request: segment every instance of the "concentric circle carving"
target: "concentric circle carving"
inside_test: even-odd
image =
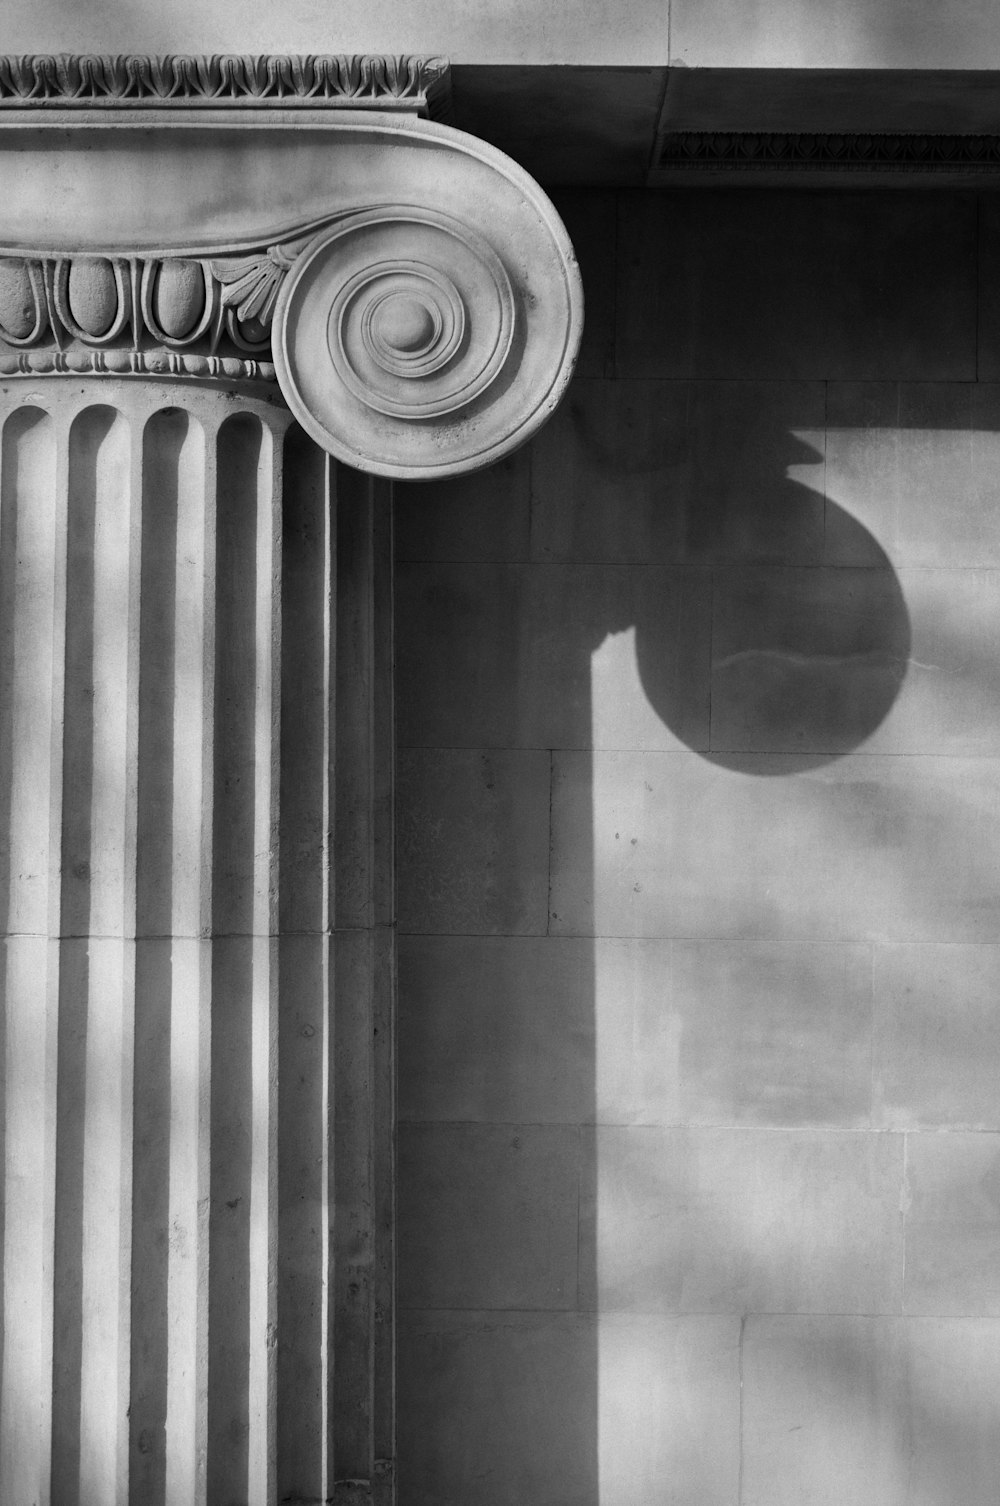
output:
[[[526,412],[538,405],[539,394],[517,386],[526,334],[524,296],[496,248],[480,230],[442,211],[425,206],[384,206],[353,213],[321,232],[296,259],[283,285],[274,315],[273,355],[286,400],[301,423],[326,449],[351,464],[380,474],[413,478],[454,473],[486,464],[522,440]]]
[[[329,354],[338,376],[359,402],[381,415],[417,420],[456,412],[473,401],[495,379],[509,353],[514,329],[514,298],[510,280],[498,256],[482,237],[439,214],[389,219],[384,211],[372,211],[344,226],[333,236],[347,278],[334,296],[328,323]],[[411,254],[391,256],[394,249]]]

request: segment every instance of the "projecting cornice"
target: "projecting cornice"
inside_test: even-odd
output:
[[[550,201],[524,171],[495,148],[439,123],[419,118],[415,104],[446,83],[439,59],[64,59],[0,59],[0,89],[37,79],[42,90],[0,110],[0,374],[9,379],[119,376],[226,382],[277,380],[291,410],[309,433],[338,459],[378,474],[412,479],[452,474],[488,465],[531,436],[557,404],[572,371],[582,327],[582,291],[572,247]],[[111,83],[130,94],[100,95]]]

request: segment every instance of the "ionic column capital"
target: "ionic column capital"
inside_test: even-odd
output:
[[[537,184],[509,158],[477,139],[420,116],[446,76],[440,59],[0,59],[0,376],[14,379],[62,374],[278,384],[291,411],[310,435],[336,458],[374,474],[411,479],[456,474],[490,464],[531,436],[555,407],[571,375],[582,327],[582,289],[572,248],[557,214]]]

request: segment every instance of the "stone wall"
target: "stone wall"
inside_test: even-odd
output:
[[[580,372],[558,416],[529,449],[477,478],[398,494],[400,1506],[984,1506],[995,1500],[1000,1454],[994,1412],[1000,1369],[1000,733],[1000,317],[1000,206],[989,195],[894,193],[580,193],[559,200],[583,263],[589,321]]]
[[[7,0],[4,9],[4,47],[10,52],[307,52],[446,52],[457,63],[539,64],[648,67],[673,63],[677,68],[946,69],[977,71],[996,68],[1000,54],[1000,12],[985,0],[848,0],[832,9],[825,0],[771,0],[767,5],[739,0],[630,0],[626,9],[607,0],[552,0],[544,7],[530,0],[507,0],[503,5],[447,0],[433,6],[403,6],[399,0],[343,0],[334,13],[314,0],[283,0],[271,6],[250,5],[246,0],[221,0],[209,7],[197,0],[135,0],[126,8],[112,0],[93,0],[86,6],[40,5],[34,0]]]

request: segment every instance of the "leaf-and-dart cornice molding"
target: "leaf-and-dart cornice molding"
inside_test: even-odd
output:
[[[457,474],[491,464],[529,438],[556,407],[572,374],[582,329],[582,288],[573,249],[551,201],[522,168],[488,144],[421,115],[419,101],[442,75],[439,59],[253,59],[65,60],[0,60],[0,88],[27,89],[0,112],[0,379],[120,376],[213,381],[274,381],[303,429],[339,460],[376,474],[413,480]],[[289,100],[324,108],[288,110]]]
[[[92,107],[162,108],[257,107],[279,102],[283,107],[398,108],[440,114],[447,93],[448,63],[441,57],[316,55],[262,56],[228,55],[196,56],[94,55],[59,55],[0,56],[0,110],[33,105],[55,108]]]

